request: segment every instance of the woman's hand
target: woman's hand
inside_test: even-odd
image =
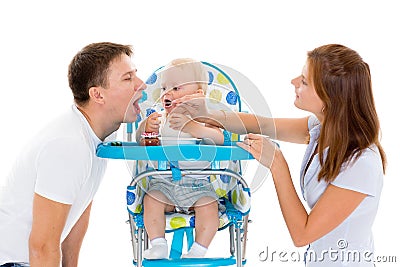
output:
[[[194,119],[199,118],[208,118],[210,114],[206,104],[206,98],[202,89],[198,89],[196,93],[194,94],[184,96],[178,99],[173,100],[172,105],[176,106],[175,107],[173,111],[170,113],[178,113],[182,114],[189,115]]]
[[[159,131],[160,126],[160,122],[159,117],[162,115],[156,112],[155,112],[151,114],[150,114],[146,120],[145,128],[145,132],[153,132],[158,133]]]
[[[271,168],[272,164],[274,160],[275,154],[278,148],[276,144],[267,137],[265,136],[249,133],[245,138],[243,142],[238,142],[237,145],[247,151],[257,160],[263,165],[268,168]]]

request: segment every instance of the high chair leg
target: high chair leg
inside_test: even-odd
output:
[[[138,240],[136,230],[136,225],[131,214],[129,212],[129,222],[130,226],[131,238],[133,253],[133,257],[135,262],[137,262],[137,258],[138,244]]]
[[[247,238],[248,228],[249,219],[248,221],[248,215],[247,215],[245,216],[244,217],[243,228],[243,232],[242,249],[243,247],[242,254],[242,258],[245,259],[246,257]]]
[[[243,265],[243,260],[245,259],[246,249],[247,234],[248,220],[248,215],[245,215],[241,221],[236,221],[232,226],[234,225],[234,228],[236,236],[236,266],[238,267],[242,267]],[[233,248],[233,252],[235,252],[235,248]],[[232,238],[233,234],[232,236],[231,234],[231,240]],[[232,247],[231,249],[231,254],[232,252]],[[231,227],[230,230],[231,232]]]
[[[138,238],[137,255],[137,267],[142,267],[143,253],[143,245],[142,247],[143,241],[143,228],[138,228]]]
[[[236,259],[237,267],[242,267],[242,249],[241,234],[241,230],[239,225],[235,225],[236,237]]]
[[[234,225],[230,224],[232,225],[229,225],[229,229],[230,243],[230,252],[231,256],[234,256],[235,254],[235,242],[234,229]]]

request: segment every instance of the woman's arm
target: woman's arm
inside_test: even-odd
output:
[[[292,239],[296,246],[304,246],[322,237],[338,226],[342,222],[353,212],[366,196],[366,195],[358,192],[330,185],[328,187],[310,213],[308,214],[297,194],[285,159],[279,148],[267,138],[259,135],[249,134],[243,143],[239,143],[238,145],[248,151],[263,165],[270,168],[282,213]]]
[[[308,125],[308,117],[302,118],[291,118],[287,119],[275,118],[269,118],[252,114],[237,112],[217,110],[208,110],[206,103],[206,99],[203,93],[202,92],[192,95],[187,95],[179,99],[173,101],[174,105],[177,105],[173,112],[187,114],[197,121],[218,127],[237,134],[256,133],[269,136],[274,139],[284,141],[303,144],[308,143],[309,138]]]
[[[307,213],[296,192],[291,178],[287,164],[280,151],[275,154],[275,158],[271,167],[271,171],[281,210],[292,239],[296,246],[304,246],[322,237],[334,229],[348,217],[359,205],[364,199],[366,195],[359,192],[341,188],[330,184],[320,198],[309,214]]]
[[[220,122],[220,125],[214,125],[219,126],[231,132],[240,134],[255,133],[268,136],[273,139],[288,142],[304,144],[308,143],[309,139],[308,122],[308,117],[300,118],[270,118],[247,113],[223,111],[214,111],[210,114],[216,118],[215,120],[209,120],[208,123],[215,121]]]

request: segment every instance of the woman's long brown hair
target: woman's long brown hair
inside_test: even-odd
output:
[[[357,159],[363,150],[375,144],[380,153],[384,172],[385,171],[386,157],[379,140],[380,136],[380,125],[375,107],[372,89],[370,70],[368,64],[364,62],[357,52],[342,45],[332,44],[319,47],[308,53],[308,70],[311,82],[324,105],[323,111],[324,119],[322,123],[318,149],[320,162],[322,167],[317,180],[323,179],[327,182],[333,181],[338,175],[343,164],[348,164],[351,159]],[[325,147],[330,147],[324,160],[323,151]]]

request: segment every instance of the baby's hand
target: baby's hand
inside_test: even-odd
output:
[[[177,113],[173,112],[175,113],[171,113],[169,117],[170,128],[180,131],[187,132],[189,124],[191,123],[191,119],[187,116],[183,114]]]
[[[160,120],[158,118],[162,116],[162,115],[156,112],[150,114],[146,120],[145,128],[145,132],[153,132],[158,133],[159,131],[160,124]]]

